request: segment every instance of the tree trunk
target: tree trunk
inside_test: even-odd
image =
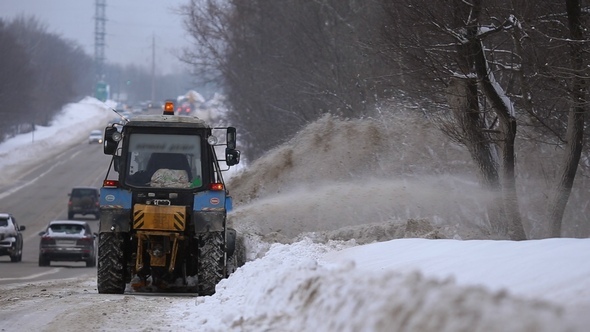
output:
[[[458,63],[461,70],[468,77],[475,73],[487,99],[491,102],[501,121],[503,138],[502,161],[503,168],[501,185],[499,181],[498,170],[498,162],[490,152],[494,150],[495,145],[483,131],[486,127],[485,118],[478,108],[471,108],[464,118],[471,128],[467,127],[466,133],[469,139],[467,143],[474,158],[487,178],[487,185],[497,194],[496,206],[492,209],[494,217],[490,220],[492,229],[500,235],[505,235],[512,240],[525,240],[526,236],[522,224],[516,190],[515,172],[514,142],[516,134],[516,122],[511,105],[495,80],[486,60],[483,45],[478,38],[479,18],[482,8],[482,0],[475,0],[468,7],[461,1],[455,3],[458,14],[455,18],[456,28],[464,27],[466,43],[460,43],[458,49]],[[475,86],[469,91],[477,103],[477,86]],[[482,152],[488,152],[488,158],[482,158]],[[494,173],[485,173],[493,170]]]
[[[583,33],[584,29],[581,20],[581,10],[579,0],[566,0],[570,37],[573,41],[570,45],[572,72],[572,92],[571,90],[572,102],[568,116],[568,128],[566,136],[566,144],[565,155],[563,161],[561,174],[551,204],[549,205],[550,231],[550,237],[560,237],[563,217],[566,206],[570,196],[578,166],[583,146],[583,138],[586,86],[586,80],[584,71],[585,67],[584,54],[585,50],[582,42],[577,42],[584,39]]]
[[[481,129],[485,127],[485,122],[481,115],[479,107],[477,93],[477,83],[474,79],[451,77],[447,89],[447,99],[461,132],[464,137],[464,142],[473,159],[478,167],[481,180],[485,188],[495,191],[499,190],[500,186],[498,170],[499,165],[497,157],[497,153],[491,137]]]
[[[517,128],[516,119],[514,115],[514,108],[512,103],[496,81],[485,57],[484,49],[481,41],[476,41],[475,64],[477,74],[482,90],[499,117],[502,129],[502,158],[503,171],[502,174],[502,181],[504,204],[507,214],[508,235],[511,240],[526,240],[526,235],[523,226],[519,208],[518,197],[516,190],[515,169],[515,140]]]
[[[496,147],[491,137],[481,129],[485,127],[485,122],[480,112],[477,94],[477,82],[473,79],[452,77],[447,88],[447,100],[457,122],[461,136],[464,138],[463,142],[466,146],[472,158],[478,167],[479,171],[478,173],[484,188],[493,193],[494,200],[489,204],[487,208],[491,230],[496,234],[503,235],[508,234],[508,226],[506,222],[507,218],[503,202],[498,170],[499,165]]]

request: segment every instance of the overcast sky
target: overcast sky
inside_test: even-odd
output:
[[[183,28],[183,18],[174,12],[177,8],[190,0],[106,0],[106,17],[105,56],[107,62],[121,64],[134,64],[151,68],[152,58],[152,40],[155,39],[156,53],[156,70],[161,73],[166,73],[179,71],[186,67],[173,54],[179,54],[181,49],[189,44],[189,39]],[[9,20],[19,15],[34,16],[42,23],[46,25],[48,32],[57,33],[66,39],[73,40],[83,47],[89,55],[94,56],[95,0],[0,0],[0,18]]]

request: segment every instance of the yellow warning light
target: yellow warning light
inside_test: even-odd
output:
[[[171,101],[166,101],[164,106],[164,110],[163,114],[166,115],[174,115],[174,103]]]

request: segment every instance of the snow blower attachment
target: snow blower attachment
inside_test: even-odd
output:
[[[226,216],[232,205],[231,197],[224,184],[222,172],[239,163],[240,153],[236,148],[236,130],[232,127],[212,128],[196,117],[174,116],[174,104],[167,102],[162,115],[139,115],[123,125],[115,124],[106,128],[104,134],[104,153],[113,157],[101,190],[97,281],[99,293],[122,294],[128,286],[132,291],[164,291],[197,293],[201,295],[214,294],[216,284],[236,267],[235,252],[236,231],[226,226]],[[225,159],[218,159],[217,152],[225,146]],[[219,143],[218,133],[225,134],[225,142]],[[219,162],[225,162],[227,167],[222,168]]]

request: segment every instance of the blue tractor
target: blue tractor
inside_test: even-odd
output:
[[[222,172],[239,163],[240,151],[236,150],[236,129],[232,127],[211,127],[197,117],[175,116],[173,102],[166,102],[163,114],[137,116],[123,124],[112,124],[104,129],[104,153],[113,156],[100,193],[100,211],[97,284],[99,294],[121,294],[127,291],[167,291],[196,293],[200,295],[214,294],[216,284],[236,268],[236,232],[226,224],[226,215],[231,209],[231,198],[223,180]],[[222,154],[224,159],[219,159],[217,154]]]

